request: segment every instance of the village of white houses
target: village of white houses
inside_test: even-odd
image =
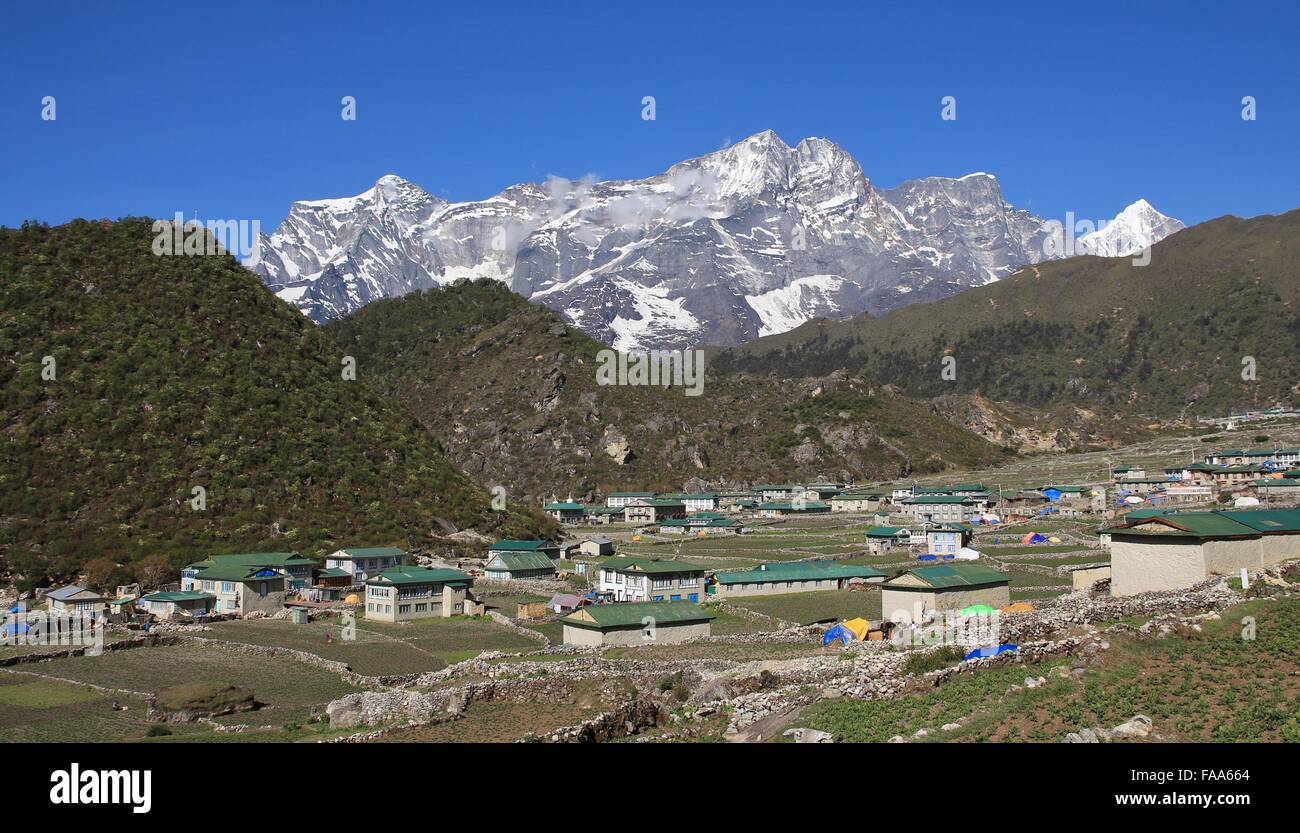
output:
[[[0,196],[0,741],[35,743],[514,743],[1267,743],[1300,741],[1300,238],[1295,96],[1294,9],[1261,8],[1247,45],[1235,10],[1191,14],[1181,45],[1122,44],[1079,76],[1113,92],[1112,64],[1163,66],[1159,89],[1125,76],[1134,99],[1179,98],[1140,113],[1099,93],[1054,110],[1042,82],[1088,50],[1054,23],[982,4],[949,8],[950,33],[919,11],[880,20],[847,5],[817,25],[817,43],[776,3],[767,22],[728,4],[671,12],[696,21],[667,40],[632,20],[618,39],[589,15],[534,21],[533,37],[584,57],[583,84],[496,41],[493,14],[378,4],[329,23],[304,9],[247,10],[259,85],[277,88],[276,101],[204,110],[141,86],[155,66],[193,60],[220,72],[218,36],[160,47],[142,9],[85,8],[61,22],[24,8],[7,37],[63,45],[8,50]],[[1210,40],[1249,57],[1212,85],[1195,53]],[[991,54],[1007,22],[1044,49],[1011,65]],[[324,59],[341,26],[359,57]],[[420,47],[435,30],[456,54]],[[116,105],[94,98],[110,80]]]

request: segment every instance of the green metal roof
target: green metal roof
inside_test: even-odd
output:
[[[556,545],[540,540],[501,539],[497,541],[488,547],[489,551],[536,552],[548,549],[554,549]]]
[[[247,582],[257,580],[267,580],[277,578],[284,578],[283,574],[276,572],[275,568],[265,565],[252,566],[241,564],[218,564],[218,565],[204,569],[195,574],[195,578],[205,581]],[[269,572],[275,573],[269,576],[258,576],[258,572]]]
[[[372,558],[379,557],[398,556],[403,557],[407,555],[406,551],[396,547],[368,547],[364,548],[346,548],[338,551],[352,558]]]
[[[293,552],[268,552],[264,553],[239,553],[214,555],[204,560],[187,565],[187,569],[200,569],[209,568],[219,565],[240,565],[252,567],[279,567],[314,565],[316,561],[302,556]]]
[[[804,511],[824,509],[830,509],[829,504],[821,501],[808,500],[802,502],[797,508],[793,502],[774,502],[762,503],[757,507],[761,510],[777,510]]]
[[[470,576],[458,570],[442,568],[402,567],[387,569],[366,581],[366,585],[406,585],[439,583],[467,585],[473,581]]]
[[[607,495],[607,497],[652,497],[657,493],[651,492],[612,492]]]
[[[910,535],[909,529],[898,527],[875,527],[867,531],[867,537],[889,538],[898,537],[905,534]]]
[[[727,585],[743,583],[754,583],[841,578],[863,578],[884,577],[885,574],[865,565],[853,565],[827,561],[797,561],[768,563],[757,569],[717,572],[715,578],[719,584]]]
[[[918,496],[906,499],[903,503],[911,505],[957,504],[962,504],[968,501],[972,501],[972,498],[961,496],[949,496],[932,495],[928,496]]]
[[[540,552],[530,552],[506,551],[494,555],[488,563],[489,567],[494,564],[499,564],[509,572],[543,570],[554,570],[555,564],[549,556]]]
[[[691,572],[705,572],[705,567],[681,561],[629,556],[617,556],[600,562],[599,566],[603,569],[608,569],[622,573],[657,574]]]
[[[1233,538],[1248,538],[1263,533],[1283,533],[1300,532],[1300,510],[1277,510],[1182,512],[1136,518],[1121,525],[1101,530],[1112,535],[1130,535],[1184,537],[1198,539]]]
[[[582,510],[584,506],[578,502],[554,502],[545,504],[543,508],[546,511],[573,510]]]
[[[316,571],[317,577],[326,578],[335,578],[348,577],[352,574],[345,570],[340,568],[327,568]]]
[[[1221,510],[1216,513],[1261,532],[1270,533],[1287,532],[1285,533],[1300,532],[1300,509],[1266,510],[1243,511]]]
[[[142,601],[174,602],[208,600],[215,600],[216,596],[212,593],[197,591],[166,591],[146,595],[141,598]]]
[[[596,630],[621,627],[641,627],[648,617],[658,626],[666,623],[681,624],[709,621],[715,616],[692,602],[634,602],[591,605],[581,608],[579,612],[590,616],[594,623],[575,618],[575,613],[560,619],[562,623],[580,628]]]
[[[887,581],[886,585],[905,574],[910,573],[936,589],[970,586],[981,586],[995,584],[1007,584],[1011,580],[1004,574],[987,566],[971,563],[953,563],[933,566],[912,568],[903,571]]]
[[[724,517],[693,517],[684,519],[672,519],[661,522],[661,526],[676,527],[701,527],[726,528],[742,525],[740,521]]]

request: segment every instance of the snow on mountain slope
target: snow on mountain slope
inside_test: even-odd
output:
[[[846,317],[865,311],[878,313],[985,284],[1047,257],[1050,224],[1005,202],[996,179],[987,173],[909,181],[888,189],[874,187],[853,157],[829,140],[809,137],[791,149],[770,130],[724,149],[682,162],[648,179],[602,182],[554,177],[542,184],[520,184],[481,202],[449,203],[394,175],[385,176],[356,197],[297,202],[272,235],[262,235],[248,265],[282,298],[321,323],[375,300],[478,276],[501,280],[527,298],[561,311],[579,328],[622,349],[731,344],[786,330],[816,316]],[[1086,241],[1091,253],[1128,254],[1183,226],[1139,201]]]
[[[1144,199],[1140,199],[1126,208],[1111,221],[1098,230],[1080,237],[1077,242],[1078,252],[1105,257],[1118,257],[1134,255],[1162,239],[1186,227],[1181,221],[1161,214]]]

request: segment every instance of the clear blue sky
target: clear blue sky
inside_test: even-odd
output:
[[[1167,3],[792,3],[651,2],[537,3],[372,3],[228,3],[198,6],[105,2],[6,3],[0,66],[0,224],[197,211],[206,218],[260,219],[267,231],[282,219],[291,201],[358,194],[385,173],[397,173],[448,199],[483,199],[516,182],[559,176],[642,177],[763,129],[775,129],[790,145],[807,136],[825,136],[849,149],[878,186],[929,175],[996,174],[1009,201],[1046,217],[1109,218],[1138,196],[1190,224],[1227,213],[1248,216],[1300,207],[1300,117],[1295,86],[1300,74],[1300,3]],[[1240,101],[1247,94],[1258,100],[1258,120],[1242,121]],[[940,120],[941,97],[957,97],[957,121]],[[355,123],[339,118],[344,94],[359,101]],[[657,97],[657,121],[640,119],[643,95]],[[57,121],[41,121],[41,98],[57,99]]]

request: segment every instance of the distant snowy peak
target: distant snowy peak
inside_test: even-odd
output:
[[[1138,199],[1101,228],[1078,239],[1079,252],[1105,257],[1121,257],[1136,254],[1185,227],[1184,223],[1159,212],[1144,199]]]
[[[376,299],[439,286],[463,277],[503,280],[518,294],[563,312],[576,326],[619,349],[734,344],[790,329],[817,316],[848,317],[865,311],[877,314],[998,280],[1021,266],[1064,255],[1051,253],[1052,224],[1007,203],[996,178],[984,172],[907,181],[889,189],[874,187],[852,155],[826,138],[808,138],[791,147],[770,129],[642,180],[606,181],[552,177],[542,184],[519,184],[485,200],[452,204],[391,173],[353,197],[294,202],[284,222],[271,235],[262,235],[248,264],[277,294],[319,323],[347,314]],[[1183,226],[1139,201],[1081,244],[1097,254],[1136,251]]]

